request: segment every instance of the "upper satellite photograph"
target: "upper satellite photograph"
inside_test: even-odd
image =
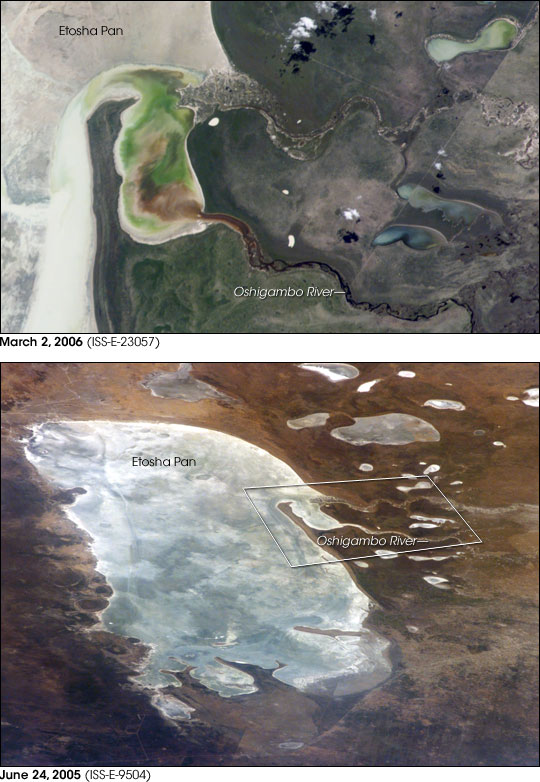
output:
[[[27,2],[2,2],[3,125],[2,206],[2,332],[17,333],[537,333],[538,4],[534,2]]]

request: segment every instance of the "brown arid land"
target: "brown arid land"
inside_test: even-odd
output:
[[[142,383],[151,373],[176,372],[177,364],[4,364],[2,388],[3,762],[6,766],[34,765],[423,766],[523,766],[537,763],[538,497],[537,407],[524,404],[526,390],[538,386],[537,366],[528,364],[356,364],[360,376],[337,383],[292,364],[193,364],[190,378],[212,386],[212,396],[194,401],[154,396]],[[370,558],[368,568],[341,565],[373,602],[367,624],[390,641],[391,676],[368,691],[334,700],[305,694],[275,679],[268,670],[247,666],[259,689],[253,694],[224,699],[185,673],[179,674],[183,701],[195,709],[190,720],[176,724],[165,719],[135,680],[149,650],[136,640],[105,632],[98,619],[113,591],[96,568],[90,539],[64,512],[74,496],[44,481],[23,454],[31,426],[50,420],[101,420],[190,424],[231,434],[263,448],[292,467],[305,483],[363,478],[360,463],[374,464],[372,478],[418,472],[420,462],[441,465],[436,479],[483,541],[435,565],[452,588],[437,589],[418,576],[433,571],[433,561]],[[402,412],[432,423],[441,440],[396,446],[370,444],[359,447],[330,436],[330,430],[352,424],[352,418]],[[332,515],[345,524],[359,502],[354,483],[332,486]],[[294,430],[286,422],[321,410],[331,414],[324,426]],[[458,399],[466,408],[460,411],[423,407],[426,399]],[[272,748],[292,732],[304,736],[303,746],[275,752]],[[393,506],[411,509],[410,496],[391,495]],[[381,379],[368,393],[357,393],[358,384]],[[397,376],[400,369],[416,372],[414,379]]]

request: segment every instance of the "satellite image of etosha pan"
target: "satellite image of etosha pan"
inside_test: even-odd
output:
[[[272,364],[4,363],[2,391],[2,600],[2,759],[6,767],[111,766],[164,771],[171,767],[413,767],[433,773],[431,767],[519,767],[526,772],[538,763],[538,370],[535,364],[339,363]],[[50,779],[107,779],[99,776],[53,776],[49,767]]]
[[[2,332],[273,333],[535,333],[538,329],[536,249],[538,148],[537,2],[434,2],[2,2],[3,114],[2,237]]]

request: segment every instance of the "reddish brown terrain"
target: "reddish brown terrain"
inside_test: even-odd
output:
[[[336,383],[291,364],[194,364],[190,377],[211,385],[221,395],[192,401],[154,396],[141,383],[153,372],[175,372],[176,364],[8,364],[3,367],[2,401],[3,715],[3,761],[5,765],[412,765],[532,765],[537,763],[537,643],[538,467],[537,408],[524,404],[524,391],[539,384],[534,364],[356,364],[360,377]],[[306,483],[367,477],[357,469],[361,463],[375,464],[374,478],[416,472],[420,461],[442,465],[436,479],[484,542],[461,549],[460,555],[435,564],[453,589],[436,589],[418,577],[419,567],[430,573],[433,563],[413,562],[406,557],[371,559],[369,568],[341,564],[374,603],[367,623],[391,641],[392,675],[369,691],[332,701],[305,694],[273,678],[270,671],[248,666],[259,692],[225,699],[185,673],[177,675],[182,683],[182,700],[195,709],[190,720],[176,725],[162,717],[136,682],[137,667],[143,665],[147,650],[137,640],[114,635],[101,629],[98,618],[113,591],[96,568],[89,537],[69,519],[62,508],[74,498],[46,483],[24,456],[24,442],[31,425],[54,419],[170,422],[209,428],[241,437],[288,463]],[[330,430],[353,423],[352,418],[395,412],[411,414],[431,423],[440,433],[440,442],[414,442],[404,446],[368,445],[357,447],[329,435]],[[334,485],[328,513],[345,525],[359,508],[355,484]],[[285,422],[322,410],[331,414],[325,426],[293,430]],[[270,749],[292,732],[305,738],[303,747],[277,754]],[[422,406],[427,399],[454,399],[465,404],[465,411],[439,410]],[[359,383],[382,378],[369,393],[356,393]],[[415,379],[396,376],[402,368],[416,372]]]

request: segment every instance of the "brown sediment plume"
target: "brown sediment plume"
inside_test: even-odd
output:
[[[205,223],[222,223],[241,235],[250,266],[257,269],[269,268],[277,271],[282,269],[283,263],[266,258],[261,245],[255,234],[247,223],[241,219],[225,213],[207,213],[202,210],[202,205],[192,190],[182,182],[173,182],[163,185],[156,185],[152,177],[153,171],[166,152],[168,140],[161,136],[157,136],[147,143],[144,155],[130,183],[125,184],[135,190],[135,202],[137,211],[141,214],[152,214],[164,222],[187,221],[201,221]]]
[[[201,205],[190,188],[181,182],[171,183],[157,187],[150,176],[156,161],[152,160],[139,167],[135,182],[137,208],[142,213],[151,213],[164,222],[172,222],[180,220],[193,221],[201,221],[207,223],[222,223],[241,235],[246,251],[250,265],[258,269],[272,266],[273,262],[266,259],[261,246],[256,236],[247,223],[240,219],[224,213],[206,213],[201,210]]]
[[[175,138],[167,138],[156,133],[148,135],[140,161],[135,170],[128,186],[134,188],[136,208],[141,213],[149,213],[154,215],[164,222],[173,222],[179,220],[198,220],[201,204],[193,190],[183,182],[179,181],[158,185],[153,181],[153,173],[167,152],[168,145],[175,141],[179,144],[184,142],[177,133]]]
[[[182,182],[173,182],[157,187],[152,178],[152,173],[158,158],[145,163],[138,168],[133,185],[136,192],[136,208],[141,213],[149,213],[154,215],[164,222],[173,222],[181,219],[194,221],[199,219],[201,205],[192,190]]]
[[[271,267],[273,262],[266,259],[261,246],[256,236],[247,223],[233,216],[223,213],[211,213],[199,212],[198,218],[209,223],[216,222],[224,224],[231,228],[241,235],[243,240],[250,264],[254,268],[259,268]]]
[[[200,205],[193,193],[184,183],[170,183],[161,187],[151,195],[145,190],[139,190],[139,207],[142,211],[153,214],[165,222],[173,222],[180,219],[187,220],[198,220],[200,213]]]
[[[151,177],[156,166],[166,153],[169,140],[157,134],[153,134],[148,137],[142,158],[133,177],[132,184],[136,192],[136,202],[138,210],[142,213],[151,213],[164,222],[173,222],[181,219],[211,223],[216,222],[224,224],[241,235],[247,252],[250,264],[257,269],[267,265],[260,244],[248,224],[240,219],[224,213],[205,213],[201,208],[201,204],[191,189],[184,182],[172,182],[158,186]]]

